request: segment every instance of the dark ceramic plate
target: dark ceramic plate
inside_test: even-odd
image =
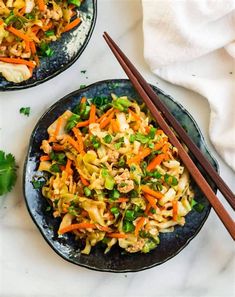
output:
[[[0,91],[4,91],[24,89],[38,85],[54,77],[62,72],[72,65],[79,57],[87,45],[93,31],[95,25],[97,12],[97,0],[84,0],[79,10],[82,21],[80,25],[69,32],[62,34],[62,37],[58,40],[50,44],[50,46],[54,51],[53,57],[47,58],[49,57],[44,57],[40,59],[40,66],[36,68],[32,77],[28,80],[18,84],[6,81],[0,74]]]
[[[45,198],[42,197],[40,190],[34,190],[31,182],[34,177],[40,175],[37,171],[41,151],[39,149],[42,139],[47,139],[47,127],[60,115],[67,109],[73,109],[78,103],[80,99],[84,96],[91,98],[95,96],[110,96],[111,91],[119,96],[124,95],[134,98],[139,99],[131,84],[128,80],[109,80],[99,82],[74,92],[66,96],[54,104],[41,118],[37,124],[33,132],[30,140],[29,149],[25,164],[23,185],[26,202],[30,215],[43,236],[52,248],[62,257],[66,260],[75,264],[96,270],[114,272],[131,272],[143,270],[163,263],[178,254],[196,235],[200,230],[208,216],[210,210],[210,206],[206,199],[194,183],[193,186],[196,196],[196,200],[205,205],[204,210],[200,213],[193,210],[187,215],[185,227],[176,227],[173,233],[160,234],[160,245],[154,250],[148,254],[125,254],[119,247],[114,247],[108,254],[104,255],[104,247],[98,246],[92,249],[90,255],[84,255],[80,253],[81,246],[79,241],[75,241],[73,235],[69,234],[59,238],[57,232],[60,220],[53,218],[52,213],[45,211],[48,205]],[[194,141],[216,170],[218,169],[216,161],[212,157],[207,148],[202,135],[197,125],[189,113],[179,104],[159,89],[154,87],[155,91],[177,119],[187,128],[189,134]],[[216,191],[216,187],[212,184],[214,191]]]

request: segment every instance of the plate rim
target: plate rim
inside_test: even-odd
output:
[[[85,41],[81,47],[79,51],[71,61],[70,61],[64,66],[55,71],[54,73],[48,76],[43,79],[34,81],[34,82],[27,85],[15,85],[4,87],[0,86],[0,92],[6,92],[22,90],[32,88],[37,86],[52,79],[68,69],[71,66],[75,63],[82,54],[89,42],[93,33],[96,24],[97,18],[97,6],[98,8],[97,1],[99,0],[92,0],[94,11],[93,17],[91,22],[91,26],[85,39]]]
[[[58,100],[53,103],[42,115],[37,121],[34,128],[31,133],[29,140],[27,151],[24,163],[23,172],[22,185],[23,183],[23,194],[27,209],[34,223],[44,239],[51,248],[62,258],[66,261],[80,267],[84,267],[94,271],[116,273],[132,273],[141,271],[149,269],[160,265],[173,258],[183,250],[198,234],[201,230],[209,216],[211,210],[211,206],[212,205],[208,204],[208,208],[204,218],[201,222],[199,227],[193,235],[173,254],[161,261],[161,262],[139,268],[133,269],[124,269],[118,270],[107,268],[99,268],[95,267],[82,263],[77,263],[67,257],[61,253],[52,245],[50,241],[46,236],[43,231],[43,227],[39,225],[32,213],[28,203],[28,199],[26,195],[26,171],[29,155],[31,148],[35,132],[38,127],[40,122],[46,114],[50,113],[54,108],[64,100],[72,96],[77,95],[85,91],[98,85],[113,83],[124,83],[129,82],[130,84],[130,79],[106,79],[99,81],[95,82],[81,89],[78,89],[64,96]],[[189,111],[183,107],[183,105],[177,101],[170,95],[166,94],[163,90],[156,86],[150,84],[153,88],[158,90],[158,92],[167,97],[180,107],[180,109],[184,111],[193,123],[200,137],[202,143],[206,151],[213,161],[216,170],[219,174],[219,166],[218,162],[210,151],[203,135],[197,123]],[[217,193],[217,187],[214,192]]]

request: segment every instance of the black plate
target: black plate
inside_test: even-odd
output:
[[[62,72],[72,65],[79,57],[82,53],[88,43],[93,31],[95,25],[97,13],[97,0],[85,0],[79,9],[82,22],[80,25],[68,32],[63,34],[60,39],[56,41],[51,43],[50,46],[54,51],[53,57],[47,58],[49,57],[44,57],[40,59],[40,66],[35,69],[32,77],[29,79],[20,83],[16,83],[8,82],[5,78],[0,75],[0,91],[4,91],[24,89],[38,85],[54,77]]]
[[[37,170],[41,153],[39,148],[42,140],[48,138],[47,131],[47,127],[60,115],[67,109],[73,109],[84,95],[88,98],[96,96],[110,96],[111,91],[119,96],[126,95],[139,100],[139,96],[135,92],[131,84],[128,80],[109,80],[99,82],[74,92],[66,96],[54,104],[41,118],[38,122],[33,132],[30,140],[29,149],[25,164],[23,185],[26,203],[30,214],[43,236],[52,248],[61,256],[66,260],[75,264],[96,270],[114,272],[130,272],[143,270],[161,264],[173,257],[183,249],[195,236],[200,230],[208,216],[211,207],[204,196],[194,183],[193,186],[196,196],[196,200],[205,205],[204,211],[200,213],[193,210],[186,216],[186,224],[182,227],[176,227],[173,233],[160,234],[160,245],[154,250],[148,254],[125,254],[122,249],[115,247],[108,254],[104,255],[104,247],[98,246],[92,249],[90,255],[84,255],[80,253],[80,241],[75,241],[73,235],[67,234],[60,238],[58,237],[57,232],[60,221],[59,219],[54,219],[51,212],[46,212],[47,204],[46,199],[42,197],[40,190],[34,190],[31,182],[34,176],[39,176]],[[217,163],[212,157],[207,148],[203,137],[196,123],[188,112],[179,104],[159,89],[154,87],[155,91],[169,108],[177,119],[187,128],[189,134],[203,153],[211,163],[215,169],[218,169]],[[216,187],[212,184],[214,190],[216,193]]]

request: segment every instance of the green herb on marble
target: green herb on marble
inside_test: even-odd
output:
[[[30,114],[30,107],[21,107],[19,111],[20,113],[28,117]]]

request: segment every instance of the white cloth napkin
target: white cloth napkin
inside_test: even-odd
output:
[[[199,93],[205,97],[209,102],[211,111],[210,120],[210,130],[209,132],[211,140],[218,152],[231,167],[235,170],[235,0],[213,0],[187,0],[183,1],[175,0],[142,0],[143,12],[144,52],[145,58],[151,69],[155,74],[168,81],[174,84],[180,85]]]

